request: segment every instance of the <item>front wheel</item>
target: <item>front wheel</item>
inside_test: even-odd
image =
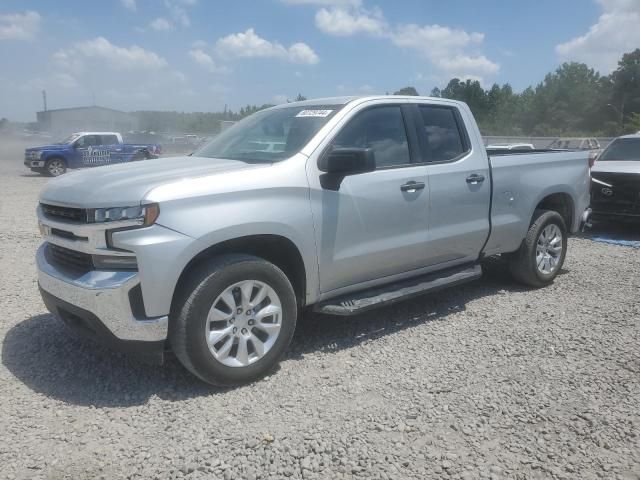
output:
[[[64,160],[60,158],[50,158],[45,164],[44,171],[48,176],[55,177],[59,176],[66,173],[67,168],[66,164]]]
[[[216,385],[229,386],[243,384],[259,379],[276,365],[291,341],[297,320],[297,304],[293,287],[284,273],[276,266],[262,259],[246,255],[225,255],[214,259],[191,271],[189,277],[181,289],[170,319],[169,339],[176,356],[187,369],[206,382]]]
[[[533,287],[542,287],[552,283],[562,267],[565,259],[567,247],[567,231],[565,223],[561,215],[554,211],[538,210],[535,214],[534,219],[520,248],[510,260],[510,270],[512,275],[517,281]]]

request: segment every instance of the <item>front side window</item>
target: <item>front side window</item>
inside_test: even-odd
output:
[[[194,156],[238,160],[261,163],[269,163],[289,158],[301,150],[311,139],[344,105],[306,105],[265,110],[256,113],[244,119],[218,136],[195,153]]]
[[[73,134],[58,142],[56,143],[59,144],[70,144],[74,143],[77,139],[81,137],[81,135],[77,133],[73,133]]]
[[[598,159],[598,161],[640,161],[640,137],[638,138],[622,138],[614,140],[604,151]]]
[[[453,160],[469,150],[465,138],[462,133],[454,110],[452,108],[426,105],[421,105],[419,108],[423,124],[422,124],[426,138],[427,157],[429,161],[436,162]]]
[[[402,113],[399,106],[382,106],[368,109],[358,114],[341,130],[333,141],[333,148],[371,148],[374,153],[376,166],[380,168],[411,164],[407,137]]]
[[[100,136],[96,135],[84,135],[76,141],[75,145],[78,147],[84,147],[95,146],[100,145],[100,140],[101,142]]]

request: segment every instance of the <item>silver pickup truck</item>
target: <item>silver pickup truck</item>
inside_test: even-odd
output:
[[[293,103],[260,111],[227,130],[191,156],[108,166],[68,174],[50,181],[42,191],[37,213],[44,242],[37,252],[40,288],[46,307],[72,328],[111,346],[159,362],[169,347],[186,367],[204,381],[221,385],[241,384],[261,377],[278,362],[292,339],[297,319],[305,307],[332,315],[348,315],[479,278],[482,259],[502,254],[516,280],[537,288],[551,283],[563,266],[569,233],[577,232],[589,204],[588,152],[497,152],[489,157],[469,107],[457,101],[418,97],[379,96],[362,98],[331,98]]]

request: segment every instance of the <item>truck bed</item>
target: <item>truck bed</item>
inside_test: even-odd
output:
[[[589,206],[589,184],[590,180],[588,160],[589,151],[555,151],[546,149],[542,150],[488,152],[492,179],[491,210],[490,216],[491,226],[491,233],[484,250],[485,255],[490,255],[517,250],[525,235],[536,206],[544,199],[559,192],[570,193],[577,201],[570,215],[571,221],[567,228],[572,234],[579,229],[582,212]]]

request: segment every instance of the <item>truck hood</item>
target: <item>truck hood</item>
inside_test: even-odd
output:
[[[198,157],[165,157],[165,158],[90,168],[66,174],[49,181],[41,192],[40,202],[88,208],[120,206],[132,206],[140,203],[151,189],[183,179],[189,179],[243,169],[266,168],[269,164],[252,164],[235,160],[217,159]]]
[[[52,145],[47,145],[34,147],[30,147],[25,149],[26,152],[35,151],[45,151],[43,150],[52,151],[65,150],[70,148],[70,145],[66,144],[50,144]]]
[[[601,172],[604,173],[619,173],[640,174],[640,159],[637,161],[604,161],[598,162],[597,160],[592,170],[592,174],[596,175]]]

